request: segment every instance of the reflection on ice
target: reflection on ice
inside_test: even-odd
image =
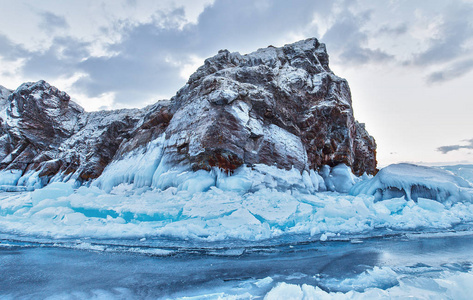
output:
[[[80,248],[62,248],[14,242],[8,247],[0,247],[0,259],[3,273],[9,276],[0,276],[0,298],[33,298],[88,299],[96,297],[102,299],[251,299],[255,298],[278,299],[379,299],[405,298],[412,296],[416,299],[465,299],[471,295],[473,280],[471,257],[472,253],[473,235],[461,236],[442,236],[422,238],[410,238],[398,237],[365,239],[363,244],[352,244],[348,242],[324,242],[279,244],[272,246],[252,246],[238,252],[224,249],[208,249],[207,253],[191,250],[181,253],[179,249],[169,255],[152,253],[153,246],[141,255],[125,249],[139,249],[133,246],[117,246],[118,252],[108,252],[114,245],[83,244],[85,251]]]

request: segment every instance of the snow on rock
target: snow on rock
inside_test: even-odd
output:
[[[452,202],[463,201],[471,201],[473,198],[473,186],[468,182],[462,178],[442,169],[413,165],[404,163],[391,165],[382,169],[372,178],[358,183],[350,189],[350,194],[355,195],[365,194],[374,196],[376,200],[382,200],[401,197],[411,200],[417,201],[422,198],[434,200],[442,202],[448,201]],[[423,199],[418,203],[426,203]]]
[[[52,182],[73,180],[88,185],[108,168],[108,175],[95,183],[108,191],[121,183],[133,183],[135,188],[172,186],[187,190],[202,191],[215,184],[211,182],[215,174],[206,178],[184,172],[203,170],[199,175],[217,168],[231,174],[241,166],[265,165],[303,174],[303,185],[312,192],[327,189],[315,172],[325,165],[333,167],[341,164],[359,176],[365,172],[371,174],[376,171],[375,141],[354,118],[349,87],[345,80],[334,75],[330,69],[325,45],[314,39],[308,39],[278,48],[270,47],[245,55],[222,50],[215,56],[207,59],[170,101],[161,101],[142,109],[90,112],[86,112],[65,93],[43,81],[24,83],[14,91],[0,87],[0,171],[20,170],[22,179],[15,183],[26,188],[39,188]],[[340,166],[331,175],[330,190],[346,191],[354,182]],[[218,184],[224,189],[247,189],[249,184],[241,176],[231,177],[219,176]]]
[[[138,109],[94,112],[88,113],[72,101],[67,94],[43,81],[24,83],[17,89],[8,93],[2,90],[2,95],[9,94],[7,99],[2,98],[0,105],[2,121],[0,129],[0,169],[7,171],[21,171],[21,178],[16,184],[30,188],[40,188],[49,183],[59,181],[75,180],[80,184],[89,181],[98,177],[113,158],[119,147],[129,136],[131,131],[138,130],[143,123],[146,116],[150,116],[163,107],[162,103],[139,110]]]
[[[342,163],[348,166],[358,175],[375,172],[376,167],[374,139],[368,135],[362,125],[357,123],[353,117],[350,92],[346,81],[334,75],[329,68],[325,46],[313,38],[278,48],[270,47],[245,55],[222,50],[215,56],[210,58],[192,75],[187,83],[172,100],[171,111],[174,115],[166,131],[167,138],[174,140],[163,150],[171,164],[189,164],[193,170],[217,167],[229,171],[236,170],[240,165],[267,164],[288,170],[293,167],[301,171],[317,170],[323,165],[335,166]]]

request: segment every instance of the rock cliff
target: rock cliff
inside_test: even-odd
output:
[[[376,143],[363,126],[354,119],[350,91],[347,81],[335,76],[329,67],[325,46],[313,38],[278,48],[270,47],[245,55],[222,50],[214,57],[207,59],[170,101],[160,101],[153,105],[142,109],[90,112],[86,112],[71,100],[69,96],[43,81],[23,84],[13,92],[0,86],[0,169],[12,175],[11,183],[21,185],[43,185],[52,180],[74,178],[82,182],[97,178],[112,161],[119,161],[134,151],[146,151],[148,145],[159,137],[164,138],[160,154],[167,167],[177,166],[194,170],[207,170],[216,167],[230,172],[242,165],[264,164],[286,169],[317,170],[324,165],[334,166],[344,162],[356,175],[376,173]]]

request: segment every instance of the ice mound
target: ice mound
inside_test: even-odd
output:
[[[456,225],[473,221],[472,190],[469,183],[443,170],[402,164],[384,168],[375,178],[359,178],[352,175],[348,166],[325,167],[318,173],[314,171],[283,170],[265,165],[241,166],[231,175],[217,169],[193,171],[174,168],[168,169],[160,156],[160,147],[153,147],[147,151],[140,151],[109,166],[101,176],[89,186],[77,186],[73,180],[66,182],[54,182],[33,192],[23,191],[16,193],[0,192],[0,224],[1,232],[59,238],[65,237],[118,238],[144,238],[165,237],[217,241],[237,239],[251,241],[268,239],[285,235],[302,235],[306,238],[326,242],[344,235],[359,234],[368,235],[371,230],[384,230],[449,229]],[[345,192],[351,188],[351,196]]]
[[[452,166],[446,166],[440,167],[440,168],[451,172],[456,175],[461,177],[471,183],[473,183],[473,165],[456,165]]]
[[[249,279],[242,284],[223,288],[223,292],[216,292],[216,290],[203,291],[176,298],[181,300],[188,299],[242,299],[287,300],[332,299],[336,300],[349,299],[447,299],[455,300],[470,299],[473,291],[473,272],[456,272],[448,271],[411,274],[404,274],[396,268],[384,267],[375,267],[353,278],[346,278],[354,285],[327,287],[325,278],[319,278],[315,283],[307,284],[293,283],[298,282],[285,277],[281,282],[279,276],[269,277],[259,280]],[[261,287],[260,282],[265,282]]]
[[[388,288],[381,286],[370,287],[369,283],[362,291],[351,290],[347,292],[329,292],[325,291],[319,287],[306,284],[300,285],[281,282],[269,291],[264,298],[265,300],[280,299],[292,299],[296,300],[311,299],[404,299],[408,298],[419,299],[470,299],[473,291],[473,275],[471,272],[467,273],[459,273],[443,272],[439,278],[401,278],[400,283]],[[397,274],[391,270],[390,272],[394,275]],[[377,280],[373,275],[372,281]]]
[[[377,175],[371,179],[362,181],[353,186],[350,191],[350,195],[361,195],[359,194],[373,195],[376,201],[402,197],[404,197],[408,200],[418,201],[418,199],[422,198],[434,200],[442,202],[448,201],[452,202],[465,201],[471,201],[473,197],[472,185],[467,181],[445,170],[428,167],[402,163],[391,165],[380,170]]]
[[[328,242],[337,238],[354,234],[368,235],[373,230],[396,230],[400,231],[430,228],[439,229],[449,229],[457,224],[473,221],[473,204],[460,202],[446,205],[433,200],[420,198],[415,202],[402,197],[375,202],[374,197],[365,195],[354,196],[332,192],[304,193],[296,189],[280,190],[263,186],[253,192],[244,192],[233,188],[240,185],[227,184],[222,186],[212,186],[206,191],[196,191],[183,188],[171,187],[163,190],[146,187],[139,189],[124,183],[114,187],[109,193],[95,186],[87,187],[83,186],[75,190],[71,184],[58,182],[33,192],[0,193],[0,226],[2,232],[58,238],[130,238],[134,239],[167,237],[187,240],[212,241],[235,240],[258,241],[283,236],[297,235],[302,238]]]

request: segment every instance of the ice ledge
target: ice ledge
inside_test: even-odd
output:
[[[405,197],[408,200],[412,200],[416,201],[420,198],[432,199],[441,202],[450,202],[467,201],[469,202],[473,200],[473,187],[469,182],[458,176],[448,171],[436,168],[415,165],[411,164],[402,163],[388,166],[380,170],[376,176],[369,180],[360,182],[351,188],[350,195],[356,195],[365,194],[374,196],[376,200],[382,200],[401,197]]]

